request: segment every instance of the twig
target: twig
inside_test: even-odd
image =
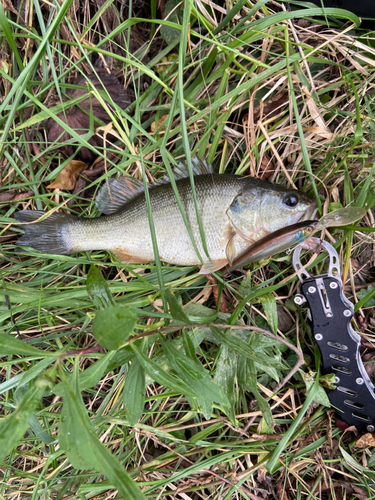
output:
[[[90,348],[79,349],[70,351],[64,353],[60,356],[61,360],[74,355],[82,355],[94,353],[99,352],[104,350],[103,346],[98,345]]]
[[[367,283],[361,284],[359,284],[354,286],[355,290],[359,290],[362,289],[367,288],[370,286],[374,287],[375,285],[375,281],[372,281]],[[352,289],[351,285],[348,285],[344,287],[345,292],[346,291],[351,291]]]

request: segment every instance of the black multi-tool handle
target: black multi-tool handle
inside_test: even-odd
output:
[[[323,373],[334,373],[336,377],[335,389],[328,389],[327,394],[331,403],[338,411],[339,418],[348,424],[355,426],[358,430],[371,432],[375,431],[375,389],[364,367],[359,352],[361,340],[360,336],[354,331],[350,323],[354,310],[353,305],[343,294],[341,281],[327,274],[308,278],[302,281],[302,292],[310,308],[313,326],[313,334],[321,352],[323,368]],[[298,295],[295,300],[297,304],[305,301]]]

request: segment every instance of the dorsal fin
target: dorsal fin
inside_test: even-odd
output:
[[[124,176],[119,178],[111,178],[101,187],[95,201],[96,206],[99,212],[108,215],[113,213],[144,190],[142,181],[128,176]]]
[[[123,177],[109,179],[100,189],[95,202],[98,211],[106,215],[112,214],[118,210],[124,205],[144,190],[143,182],[130,176],[121,176]],[[213,173],[213,168],[205,160],[201,160],[196,157],[192,157],[192,164],[194,175],[201,175]],[[176,180],[189,177],[189,172],[186,162],[181,162],[174,168],[173,173]],[[169,177],[165,175],[151,186],[166,184],[170,182]]]
[[[198,175],[213,174],[213,169],[212,165],[207,164],[206,160],[202,160],[194,156],[191,161],[192,163],[193,174]],[[174,177],[176,180],[189,177],[189,172],[188,167],[186,161],[180,161],[179,163],[173,170]],[[165,183],[170,182],[167,174],[157,183]]]
[[[194,175],[200,175],[211,174],[213,173],[213,169],[212,165],[209,165],[205,159],[199,159],[198,157],[194,156],[191,161]],[[174,170],[174,174],[176,178],[184,178],[189,176],[188,167],[186,161],[180,161],[178,165]]]

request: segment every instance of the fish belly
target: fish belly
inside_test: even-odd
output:
[[[162,211],[153,210],[153,221],[160,260],[168,263],[182,265],[198,265],[209,260],[219,260],[225,258],[225,249],[228,239],[228,219],[224,213],[211,217],[204,217],[203,226],[208,253],[208,257],[203,246],[198,223],[195,214],[187,213],[192,236],[202,260],[198,256],[185,225],[182,216],[177,206],[177,210],[172,210],[167,213]],[[136,222],[127,218],[118,227],[113,233],[110,245],[106,248],[111,251],[123,261],[132,262],[146,262],[155,260],[149,221],[146,213],[143,217],[138,217]],[[124,255],[123,259],[120,254]]]

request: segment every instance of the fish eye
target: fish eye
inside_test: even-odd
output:
[[[296,195],[292,194],[289,194],[284,197],[283,202],[285,205],[291,208],[292,208],[296,207],[299,201],[298,197]]]

